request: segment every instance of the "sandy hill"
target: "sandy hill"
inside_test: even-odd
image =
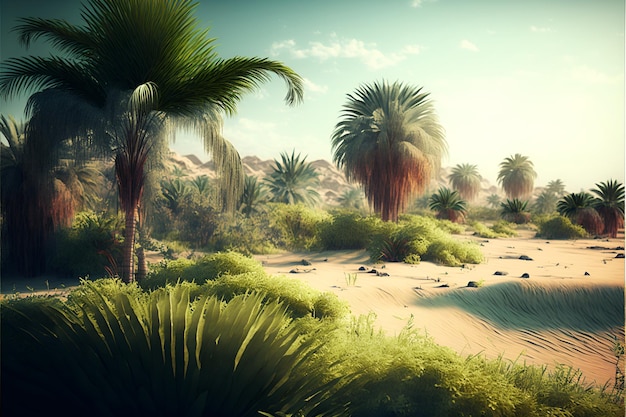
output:
[[[337,205],[337,199],[346,191],[358,186],[348,182],[343,172],[330,162],[320,158],[320,160],[309,161],[319,175],[320,185],[318,191],[322,198],[324,203],[328,205]],[[212,161],[204,163],[195,155],[181,155],[171,152],[167,163],[171,166],[176,166],[187,174],[190,179],[201,175],[206,175],[210,178],[216,178],[215,166]],[[263,160],[256,156],[245,156],[242,161],[246,175],[255,176],[262,179],[271,173],[274,165],[274,160]],[[434,178],[429,188],[433,193],[441,186],[450,187],[447,178],[451,171],[452,167],[441,168],[438,178]],[[482,189],[476,204],[484,204],[487,196],[491,194],[501,194],[501,190],[484,179],[481,185]]]

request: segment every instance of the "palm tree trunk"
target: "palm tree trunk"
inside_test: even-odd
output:
[[[121,271],[121,277],[124,282],[129,283],[134,282],[134,248],[137,214],[137,208],[126,211],[125,216],[125,222],[124,241],[122,262]]]

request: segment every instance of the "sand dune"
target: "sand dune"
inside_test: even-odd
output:
[[[488,240],[465,236],[480,243],[486,259],[482,264],[455,268],[441,266],[428,262],[412,265],[398,263],[370,264],[366,251],[344,251],[309,254],[297,253],[258,256],[269,273],[288,275],[306,282],[319,290],[332,292],[349,302],[353,315],[376,313],[376,324],[389,334],[396,334],[412,319],[413,327],[425,331],[438,343],[465,355],[480,354],[493,358],[503,355],[506,359],[552,367],[562,364],[580,369],[588,382],[601,385],[615,377],[615,360],[611,350],[614,336],[624,341],[624,259],[615,257],[624,253],[622,239],[601,240],[549,241],[532,238],[533,232],[525,231],[520,237]],[[385,277],[357,269],[362,266],[389,274]],[[356,282],[351,286],[345,276],[350,273],[357,273]],[[480,288],[467,288],[468,281],[481,282]],[[309,266],[302,265],[302,259],[312,262]],[[522,254],[533,260],[520,260]],[[493,275],[497,270],[507,275]],[[531,278],[520,278],[526,272]],[[296,268],[301,273],[289,273]]]

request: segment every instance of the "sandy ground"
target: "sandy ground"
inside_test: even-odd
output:
[[[552,367],[559,363],[582,370],[586,382],[601,385],[614,382],[615,358],[612,353],[613,338],[624,341],[624,259],[615,256],[624,253],[624,239],[587,239],[568,241],[537,239],[532,231],[521,231],[519,238],[481,239],[468,235],[459,238],[477,241],[485,257],[484,263],[459,267],[447,267],[428,262],[412,265],[398,263],[372,264],[366,251],[332,251],[316,253],[288,253],[256,256],[269,274],[284,275],[305,281],[315,289],[333,293],[348,302],[354,315],[375,313],[377,326],[391,336],[400,332],[412,317],[414,329],[425,332],[437,342],[463,355],[482,354],[493,359],[501,355],[506,359]],[[2,294],[63,294],[79,281],[43,277],[28,282],[1,280]],[[520,288],[547,288],[559,302],[554,305],[549,297],[537,304],[532,291],[521,293]],[[616,291],[622,296],[604,299],[602,295],[575,297],[573,291],[584,289]],[[467,288],[468,281],[481,282],[480,288]],[[348,282],[346,274],[356,274],[356,283]],[[370,273],[373,268],[387,276]],[[520,260],[521,255],[529,256],[533,260]],[[525,309],[526,300],[535,307]],[[312,265],[302,265],[302,259],[309,261]],[[507,291],[489,291],[508,287]],[[507,275],[493,275],[497,270]],[[530,278],[520,278],[525,272]],[[363,266],[369,271],[358,271]]]
[[[376,313],[376,325],[390,335],[397,334],[413,316],[413,329],[423,330],[437,342],[464,355],[483,354],[493,359],[501,355],[508,360],[551,366],[562,364],[582,370],[586,382],[602,385],[615,378],[615,358],[612,353],[613,338],[624,341],[624,313],[623,296],[621,305],[607,305],[601,296],[572,300],[578,304],[562,308],[572,296],[569,291],[578,288],[601,288],[624,292],[624,259],[615,257],[624,253],[624,239],[560,241],[533,238],[534,232],[522,231],[519,237],[499,239],[480,239],[468,236],[463,238],[477,241],[486,259],[482,264],[462,267],[447,267],[428,262],[412,265],[398,263],[372,264],[366,251],[339,251],[315,253],[294,253],[257,256],[270,274],[287,275],[306,282],[318,290],[331,292],[348,302],[354,315]],[[560,304],[529,312],[509,310],[506,296],[489,294],[496,284],[538,288],[546,288],[560,300]],[[587,319],[588,311],[611,312],[611,323],[599,323]],[[579,326],[561,315],[575,315],[580,303],[583,316]],[[359,271],[360,266],[390,275],[382,276],[366,271]],[[356,273],[356,282],[352,285],[348,282],[346,274]],[[482,282],[480,288],[467,288],[468,281]],[[507,311],[508,321],[498,319],[498,311]],[[513,291],[508,297],[528,297]],[[486,309],[491,309],[491,314],[475,314]],[[533,260],[520,260],[521,255],[529,256]],[[497,270],[508,275],[493,275]],[[302,264],[303,259],[312,263],[307,266]],[[530,278],[520,278],[526,272]]]

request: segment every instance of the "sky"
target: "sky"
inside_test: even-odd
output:
[[[356,0],[199,0],[195,14],[201,27],[209,29],[209,36],[215,38],[216,51],[223,59],[235,56],[266,57],[283,62],[305,79],[305,102],[293,107],[285,104],[286,85],[276,77],[242,99],[235,116],[225,118],[224,135],[243,156],[255,155],[263,159],[279,159],[282,152],[297,152],[311,161],[318,159],[332,160],[331,135],[349,95],[362,86],[378,81],[399,81],[428,92],[446,134],[449,152],[442,162],[443,167],[466,163],[477,165],[480,174],[495,186],[500,164],[504,159],[518,153],[530,158],[538,175],[534,185],[543,186],[556,178],[564,182],[569,193],[587,190],[599,182],[615,179],[624,182],[625,139],[624,36],[625,17],[624,0],[388,0],[384,1]],[[80,0],[1,0],[1,59],[25,54],[46,55],[51,52],[42,41],[25,51],[11,31],[17,17],[61,18],[80,24]],[[181,134],[171,148],[181,154],[194,153],[203,160],[209,159],[197,138]],[[21,119],[26,96],[9,102],[0,102],[0,112]]]

